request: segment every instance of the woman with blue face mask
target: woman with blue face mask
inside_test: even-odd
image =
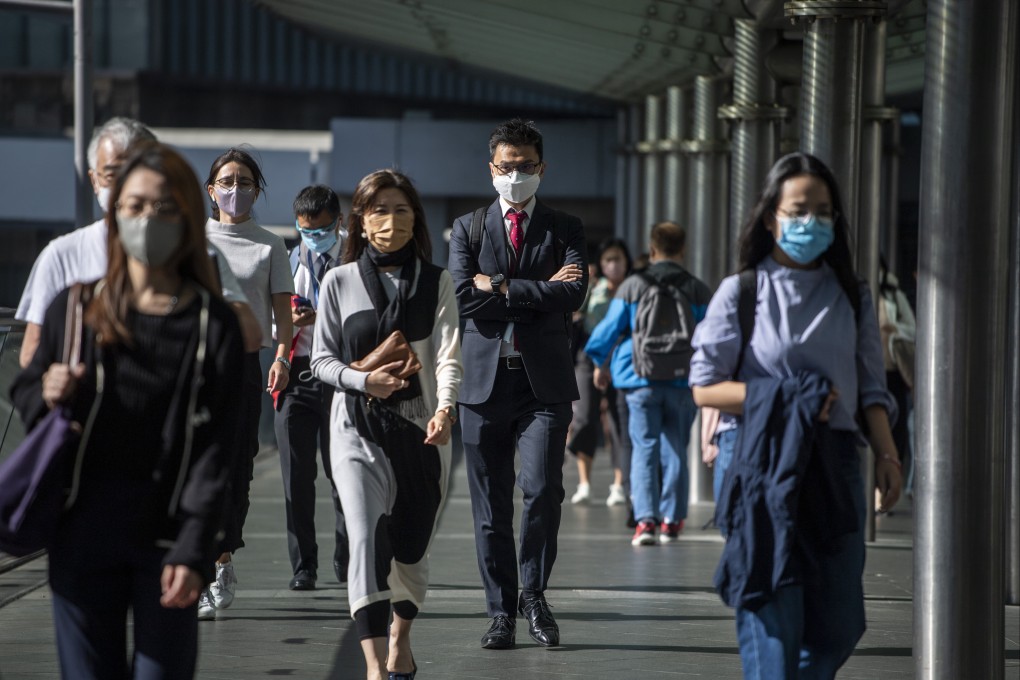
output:
[[[739,240],[739,273],[722,281],[694,335],[690,382],[696,403],[723,411],[716,437],[719,447],[716,519],[728,540],[715,584],[724,600],[736,608],[737,635],[746,678],[832,678],[852,652],[865,629],[863,586],[865,501],[857,445],[865,432],[874,452],[875,480],[881,495],[880,511],[893,507],[902,487],[899,458],[889,426],[896,407],[887,390],[878,324],[870,291],[853,271],[847,225],[835,179],[827,167],[814,156],[794,152],[774,165]],[[818,502],[823,523],[834,524],[838,513],[845,521],[839,536],[819,540],[807,529],[811,518],[797,513],[806,497]],[[778,442],[785,459],[755,442]],[[819,493],[819,465],[829,473],[824,493]],[[748,510],[755,489],[763,489],[761,505]],[[748,559],[741,571],[727,557],[737,554]],[[789,477],[769,476],[790,460]],[[787,517],[776,511],[777,500],[789,501]],[[774,389],[772,402],[758,398]],[[766,546],[764,560],[753,546]],[[780,553],[783,543],[796,547]],[[773,414],[786,413],[778,423]]]

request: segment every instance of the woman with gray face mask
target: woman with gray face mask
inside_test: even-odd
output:
[[[49,574],[60,666],[65,678],[155,677],[192,678],[197,656],[196,603],[212,576],[232,460],[230,450],[240,418],[236,395],[240,388],[243,347],[237,317],[221,297],[214,266],[207,253],[202,193],[188,162],[169,147],[152,142],[135,148],[116,178],[107,215],[109,267],[102,281],[62,291],[50,306],[41,329],[41,342],[29,366],[16,378],[11,394],[28,430],[53,408],[64,408],[84,428],[74,467],[69,504],[49,545]],[[80,294],[82,313],[80,362],[65,363],[62,354],[67,327],[65,316]],[[127,662],[127,611],[133,619],[134,658]]]
[[[249,491],[255,457],[259,451],[258,427],[264,390],[271,393],[287,387],[290,369],[289,356],[293,335],[290,299],[295,287],[284,240],[258,225],[253,216],[253,205],[265,187],[265,179],[255,158],[243,149],[231,148],[219,156],[212,164],[205,186],[212,205],[212,216],[206,223],[208,239],[221,250],[249,302],[262,330],[262,348],[273,348],[275,355],[266,379],[262,372],[259,351],[247,353],[244,364],[244,387],[241,393],[242,414],[236,470],[220,554],[216,563],[216,578],[200,599],[198,615],[200,619],[215,619],[218,610],[226,609],[233,601],[237,581],[231,555],[244,545],[242,532],[249,506]],[[276,338],[271,330],[274,317],[276,325]]]

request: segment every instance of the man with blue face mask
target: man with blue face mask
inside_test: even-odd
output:
[[[332,480],[329,458],[329,419],[333,390],[312,376],[310,369],[310,355],[321,281],[330,269],[340,265],[346,234],[342,227],[343,217],[337,195],[328,186],[316,185],[301,189],[294,202],[295,225],[302,241],[289,252],[295,292],[292,305],[292,319],[295,331],[290,354],[291,380],[284,390],[274,393],[276,410],[274,420],[285,490],[288,546],[293,573],[289,586],[291,590],[313,590],[317,581],[318,551],[314,526],[315,484],[318,467],[316,452],[321,451],[323,468],[331,486],[335,518],[335,545],[333,565],[338,581],[345,582],[348,557],[346,530],[338,495]]]

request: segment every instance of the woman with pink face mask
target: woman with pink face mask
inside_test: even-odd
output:
[[[364,177],[353,194],[343,266],[329,270],[322,283],[310,365],[315,377],[337,389],[331,408],[330,455],[332,472],[344,511],[350,543],[348,599],[366,661],[368,679],[411,680],[417,671],[410,645],[410,627],[424,601],[428,585],[428,551],[445,498],[451,459],[450,434],[457,415],[456,404],[462,375],[458,308],[450,273],[431,263],[431,245],[421,202],[409,180],[397,171],[381,170]],[[363,371],[352,367],[396,331],[401,331],[420,361],[421,370],[402,378],[396,374],[402,363],[398,361]]]
[[[253,461],[259,450],[258,433],[263,390],[270,392],[283,389],[288,383],[290,366],[288,358],[293,334],[290,300],[294,287],[287,249],[283,239],[259,226],[253,218],[252,206],[265,187],[265,180],[258,164],[249,152],[231,147],[214,161],[205,184],[212,206],[212,216],[206,223],[207,239],[221,250],[245,295],[262,330],[262,348],[274,348],[275,358],[268,372],[268,379],[263,377],[259,351],[246,353],[244,364],[244,388],[241,394],[242,424],[238,440],[243,450],[236,453],[236,469],[219,558],[216,563],[216,577],[203,594],[199,604],[199,619],[214,619],[217,611],[229,607],[233,600],[237,582],[231,554],[243,546],[242,531],[249,506],[249,488],[253,473]],[[275,341],[271,327],[275,316],[276,336]]]

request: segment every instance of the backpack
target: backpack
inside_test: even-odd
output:
[[[686,272],[684,277],[673,277],[663,282],[643,273],[639,274],[648,285],[639,297],[632,336],[634,370],[639,377],[649,380],[663,380],[686,379],[689,373],[693,351],[691,340],[695,324],[692,306],[688,298],[680,289],[682,284],[691,278]]]

